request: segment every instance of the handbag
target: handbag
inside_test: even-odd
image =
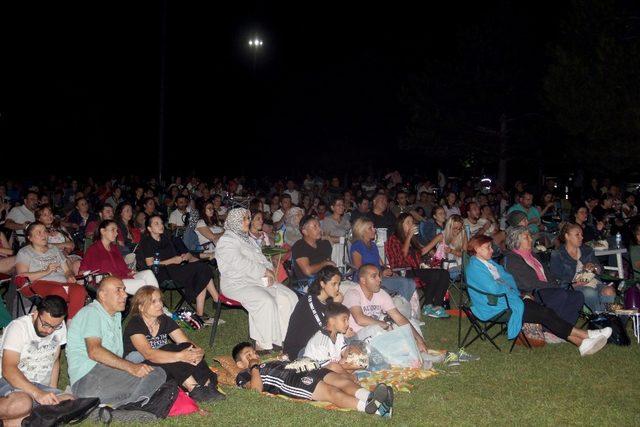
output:
[[[118,408],[116,409],[133,410],[139,410],[151,413],[160,419],[165,419],[169,414],[174,403],[178,396],[179,387],[173,380],[169,380],[160,386],[145,405],[142,405],[142,402],[132,402]]]
[[[608,313],[600,313],[591,316],[588,325],[589,329],[602,329],[606,327],[611,327],[612,333],[607,342],[610,343],[621,346],[629,346],[631,343],[630,339],[622,322],[618,316]]]
[[[531,323],[523,323],[522,328],[522,332],[525,336],[531,347],[542,347],[546,345],[546,342],[543,331],[542,326],[543,325]],[[526,346],[526,342],[519,335],[516,341],[516,344]]]
[[[173,417],[183,415],[187,415],[198,411],[199,407],[197,403],[181,389],[178,389],[178,393],[176,399],[170,409],[168,416]]]
[[[98,406],[100,402],[98,398],[79,398],[72,400],[66,400],[54,405],[42,405],[34,407],[30,415],[22,420],[22,426],[39,427],[50,427],[59,426],[65,424],[76,424],[81,422],[87,418]]]

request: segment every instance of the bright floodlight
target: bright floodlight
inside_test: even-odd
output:
[[[257,38],[249,40],[249,46],[256,48],[261,46],[263,45],[263,41]]]
[[[253,40],[250,40],[249,43],[250,46],[253,46]]]

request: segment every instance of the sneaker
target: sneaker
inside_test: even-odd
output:
[[[216,389],[215,395],[212,388],[200,385],[196,385],[189,393],[189,396],[193,399],[198,402],[204,402],[212,400],[219,400],[217,394],[219,394]]]
[[[438,309],[434,310],[434,316],[431,317],[444,318],[449,318],[450,316],[443,307],[439,307]]]
[[[435,312],[432,305],[430,304],[423,306],[422,313],[423,315],[431,317],[434,317]]]
[[[606,327],[602,329],[588,330],[588,337],[590,338],[594,338],[601,335],[606,337],[608,340],[612,333],[612,328],[610,327]]]
[[[607,342],[607,337],[606,339],[604,335],[600,335],[593,338],[584,339],[582,343],[579,347],[579,351],[581,356],[591,355],[599,351],[605,346]]]
[[[463,347],[458,351],[457,355],[460,362],[465,362],[476,361],[480,360],[480,357],[475,355],[470,354],[465,351]]]
[[[156,421],[158,418],[152,413],[140,410],[134,410],[114,409],[108,406],[104,406],[98,408],[92,412],[87,420],[109,424],[113,421],[126,422],[139,422],[143,423]]]
[[[457,353],[451,352],[447,352],[447,354],[444,360],[444,364],[445,363],[447,367],[459,366],[460,365],[460,361]]]
[[[379,382],[374,390],[369,396],[365,408],[365,412],[369,414],[376,414],[383,417],[392,417],[393,403],[394,398],[393,389],[385,384]]]
[[[211,392],[211,397],[212,395],[211,401],[221,401],[226,399],[226,394],[221,390],[217,384],[215,385],[210,383],[207,387],[208,387]]]

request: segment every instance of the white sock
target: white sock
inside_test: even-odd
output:
[[[358,400],[366,402],[370,394],[370,391],[364,388],[360,388],[356,391],[355,396]]]
[[[357,407],[357,411],[361,412],[365,412],[365,410],[366,402],[362,400],[358,400]]]

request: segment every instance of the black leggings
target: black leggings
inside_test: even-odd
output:
[[[432,269],[416,269],[407,271],[407,276],[420,279],[425,285],[422,289],[425,300],[425,304],[438,306],[442,305],[447,290],[449,285],[449,275],[447,271],[443,269],[436,268]]]
[[[199,385],[205,385],[208,379],[212,385],[217,385],[217,375],[211,371],[204,358],[195,366],[185,362],[179,362],[158,364],[148,361],[143,363],[162,368],[166,373],[168,379],[174,379],[180,385],[188,378],[192,376]],[[171,352],[179,352],[191,346],[191,343],[187,343],[175,344],[171,343],[163,346],[159,350]]]
[[[541,324],[554,334],[559,337],[566,340],[571,333],[573,326],[569,323],[557,315],[556,312],[549,308],[545,307],[530,299],[524,299],[524,305],[523,322],[530,323],[537,323]]]

